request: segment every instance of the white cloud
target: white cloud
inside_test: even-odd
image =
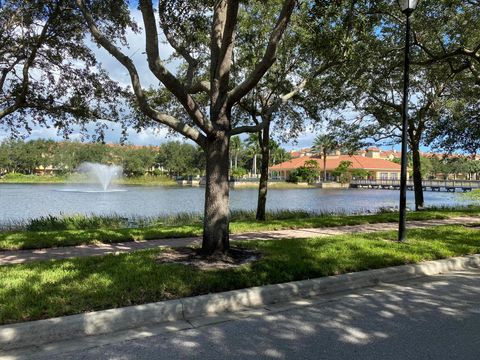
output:
[[[157,128],[146,128],[138,132],[132,129],[128,131],[128,135],[127,142],[136,145],[158,145],[173,139],[168,133],[165,127]],[[62,136],[57,133],[57,129],[53,127],[48,128],[36,125],[34,125],[31,132],[26,138],[26,140],[47,139],[58,141],[64,140]],[[122,130],[120,124],[109,123],[108,128],[105,132],[105,142],[110,143],[119,143],[122,135]],[[80,131],[79,127],[75,127],[72,134],[69,135],[69,140],[76,141],[80,141],[84,140]],[[95,133],[95,123],[87,124],[87,133],[91,134],[91,135]],[[10,134],[4,131],[0,131],[0,142],[8,138]],[[180,137],[175,137],[175,139],[184,139]]]
[[[147,58],[145,52],[145,34],[142,27],[139,32],[135,33],[130,28],[126,33],[127,47],[123,46],[120,47],[123,52],[133,60],[139,74],[142,85],[145,88],[158,85],[159,81],[153,74],[148,67]],[[90,48],[94,51],[98,61],[102,64],[104,68],[110,75],[112,79],[126,86],[131,84],[128,72],[119,62],[104,49],[96,45],[89,36],[87,40]],[[159,46],[160,57],[164,60],[168,59],[174,52],[173,48],[164,42],[160,34],[161,40]],[[131,8],[132,17],[140,28],[143,23],[142,16],[140,10]],[[166,65],[168,70],[175,72],[178,64],[174,62]]]
[[[142,28],[137,34],[128,29],[126,36],[128,46],[121,46],[121,50],[128,56],[131,57],[138,71],[143,87],[147,88],[151,86],[156,87],[159,82],[149,69],[145,53],[145,38]],[[113,57],[105,50],[94,43],[88,34],[86,40],[88,45],[92,50],[103,67],[112,79],[125,86],[130,86],[130,78],[127,70]],[[167,133],[165,129],[159,130],[155,128],[148,128],[138,133],[134,130],[129,131],[129,136],[127,141],[134,144],[143,145],[158,144],[167,141]],[[39,126],[33,126],[31,132],[25,139],[36,139],[43,138],[57,140],[62,140],[62,136],[57,135],[57,129],[53,127],[48,128]],[[121,135],[121,129],[119,124],[109,123],[109,129],[106,133],[106,142],[111,142],[116,143],[120,141]],[[173,48],[161,41],[159,45],[161,59],[168,59],[173,53]],[[139,26],[143,24],[141,13],[138,9],[132,9],[132,15]],[[178,66],[178,62],[167,63],[167,67],[170,71],[175,72]],[[9,137],[10,133],[0,128],[0,141]],[[79,130],[68,137],[73,140],[81,140],[81,135]],[[87,125],[90,134],[94,133],[95,124]]]
[[[132,59],[140,76],[143,88],[156,87],[159,82],[149,69],[145,53],[145,38],[143,28],[137,34],[128,29],[126,36],[128,47],[121,46],[121,50]],[[105,50],[94,43],[89,35],[85,38],[88,45],[96,55],[97,59],[108,73],[112,79],[125,86],[130,86],[130,78],[127,70],[113,57]],[[137,132],[133,129],[128,132],[127,142],[138,145],[157,145],[165,142],[171,139],[172,135],[167,133],[167,130],[163,127],[157,128],[147,128]],[[313,129],[308,128],[297,137],[296,141],[282,144],[287,150],[309,147],[311,146],[316,135],[321,132],[320,128]],[[34,126],[32,132],[26,139],[35,139],[44,138],[58,140],[62,140],[62,137],[57,134],[57,129]],[[119,143],[121,136],[121,130],[120,125],[109,123],[109,129],[106,133],[105,141],[111,143]],[[169,58],[173,53],[173,49],[162,40],[159,45],[161,58],[165,60]],[[138,9],[132,7],[131,11],[133,17],[140,27],[143,23],[141,13]],[[178,60],[167,64],[167,68],[174,73],[179,65]],[[80,132],[75,132],[70,135],[70,139],[75,140],[81,140],[81,136]],[[357,115],[352,111],[348,109],[343,115],[347,118],[351,118]],[[0,129],[0,141],[9,137],[8,133]],[[92,124],[87,127],[93,135],[95,126],[96,125]]]

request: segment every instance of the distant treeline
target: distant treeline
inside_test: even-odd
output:
[[[42,174],[65,175],[73,173],[82,162],[94,162],[119,165],[123,167],[124,175],[131,177],[144,175],[148,173],[158,175],[164,173],[170,175],[183,175],[200,173],[203,168],[203,152],[197,146],[176,141],[169,142],[159,147],[103,144],[97,143],[65,142],[57,142],[50,140],[34,140],[30,141],[14,140],[8,140],[0,143],[0,173]]]
[[[42,139],[26,141],[11,138],[0,143],[0,175],[5,173],[36,174],[68,175],[76,171],[79,165],[84,162],[94,162],[119,165],[123,167],[124,175],[130,177],[141,176],[147,174],[159,175],[164,174],[171,176],[188,176],[203,175],[205,167],[205,156],[201,148],[195,145],[178,141],[170,141],[157,147],[93,143],[72,142],[68,141],[60,142]],[[249,173],[255,173],[260,161],[260,151],[255,137],[250,138],[243,142],[237,137],[233,137],[231,147],[231,167],[232,175],[239,176]],[[271,152],[271,163],[277,163],[289,159],[291,155],[275,143]]]

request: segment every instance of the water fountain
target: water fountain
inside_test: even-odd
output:
[[[103,192],[116,191],[109,188],[113,181],[121,176],[123,170],[121,166],[113,165],[108,165],[97,163],[84,162],[78,167],[78,172],[88,174],[89,180],[99,184],[103,190]]]
[[[122,176],[123,170],[121,166],[112,165],[108,165],[97,163],[84,162],[77,168],[77,172],[86,174],[88,184],[94,184],[94,187],[90,186],[84,186],[73,188],[68,188],[58,189],[54,191],[80,193],[100,193],[119,192],[128,191],[124,189],[112,188],[110,187],[114,180]]]

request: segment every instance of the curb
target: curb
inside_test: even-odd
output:
[[[35,321],[0,326],[0,350],[11,350],[82,337],[111,333],[143,326],[173,321],[188,320],[207,315],[238,311],[250,307],[259,307],[281,302],[361,288],[376,285],[381,282],[388,283],[475,267],[480,267],[480,254],[462,257],[458,257],[409,265],[405,265],[292,282],[244,289],[140,305]]]

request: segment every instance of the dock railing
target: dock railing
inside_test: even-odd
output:
[[[480,188],[480,180],[422,180],[422,187],[430,187],[453,188],[470,188],[475,189]],[[400,180],[372,180],[358,179],[356,180],[351,180],[350,184],[358,186],[389,186],[396,187],[400,186]],[[407,186],[412,186],[414,185],[412,180],[407,180]]]

